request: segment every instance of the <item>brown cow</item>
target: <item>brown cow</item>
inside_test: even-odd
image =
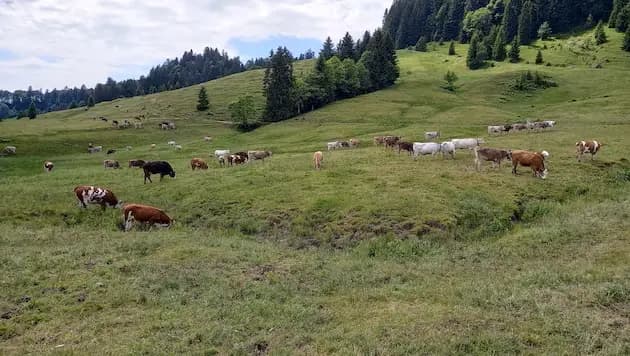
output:
[[[401,137],[397,136],[386,136],[385,139],[385,144],[386,148],[394,148],[396,145],[401,139]]]
[[[576,158],[580,163],[583,155],[583,154],[587,153],[591,153],[591,159],[593,160],[595,156],[603,145],[603,144],[597,141],[593,140],[594,141],[581,141],[576,143],[577,150],[577,154]]]
[[[248,159],[251,163],[252,162],[256,160],[262,160],[264,163],[264,159],[272,156],[272,152],[268,151],[248,151]]]
[[[116,169],[120,168],[120,165],[118,161],[114,160],[104,160],[103,162],[103,166],[106,168],[111,168]]]
[[[119,208],[122,202],[117,199],[113,192],[108,189],[92,186],[88,186],[82,185],[74,188],[74,192],[76,196],[80,203],[80,207],[87,208],[87,204],[96,204],[101,205],[102,209],[105,210],[107,206],[115,208]]]
[[[510,151],[491,148],[483,148],[475,147],[474,149],[476,170],[479,170],[481,166],[481,160],[483,160],[492,162],[493,168],[498,165],[499,169],[501,165],[501,161],[505,159],[512,160],[512,152]]]
[[[137,204],[125,204],[123,207],[124,231],[129,231],[133,227],[134,221],[146,225],[151,225],[159,227],[168,227],[172,225],[173,220],[161,210],[157,208],[149,206]]]
[[[191,165],[191,169],[194,171],[196,168],[206,170],[208,169],[208,167],[207,163],[203,160],[199,158],[193,158],[190,163]]]
[[[143,166],[146,162],[143,160],[129,160],[128,163],[128,167],[131,168],[133,167],[142,168]]]
[[[402,150],[403,150],[408,152],[410,156],[413,152],[413,143],[401,141],[397,143],[399,155]]]
[[[354,138],[349,140],[350,146],[351,147],[355,148],[359,146],[360,145],[360,141],[358,139],[354,139]]]
[[[375,146],[384,145],[385,143],[385,137],[383,136],[375,136],[373,139]]]
[[[314,166],[316,170],[322,169],[321,168],[323,160],[323,153],[320,151],[318,151],[314,153],[313,158]]]
[[[549,153],[545,151],[539,152],[533,152],[527,151],[517,150],[512,152],[512,159],[513,169],[512,171],[516,176],[517,172],[516,168],[519,164],[525,167],[531,167],[534,176],[544,179],[547,177],[548,171],[545,166],[545,161],[549,154]]]
[[[44,164],[44,170],[47,172],[51,172],[53,170],[54,166],[54,164],[53,163],[49,161],[45,161]]]

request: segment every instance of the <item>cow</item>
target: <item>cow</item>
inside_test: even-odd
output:
[[[102,150],[102,146],[94,146],[92,147],[88,147],[88,153],[92,154],[97,152],[101,152]]]
[[[143,123],[141,122],[134,122],[134,128],[137,129],[142,129],[143,127]]]
[[[242,157],[245,160],[249,159],[248,158],[248,153],[243,151],[239,151],[239,152],[234,153],[234,155]]]
[[[197,168],[205,170],[209,169],[207,163],[203,160],[199,158],[193,158],[190,163],[191,167],[191,168],[193,171]]]
[[[413,143],[401,141],[397,143],[398,149],[398,153],[400,154],[403,150],[408,152],[408,153],[410,156],[413,152]]]
[[[87,208],[89,204],[95,204],[100,205],[104,211],[106,207],[119,208],[123,201],[119,201],[111,190],[94,186],[81,185],[74,188],[74,192],[76,196],[79,201],[79,208]]]
[[[182,148],[182,145],[175,145],[175,147],[174,145],[175,149],[180,150],[182,150],[183,146]]]
[[[45,161],[44,164],[44,168],[45,172],[51,172],[53,170],[54,166],[53,162],[47,161]]]
[[[119,127],[119,128],[123,129],[121,128],[127,128],[131,127],[131,122],[129,120],[125,119]]]
[[[108,150],[107,150],[106,154],[108,155],[112,154],[116,152],[116,149],[110,149]]]
[[[112,126],[114,127],[118,127],[119,126],[119,122],[117,120],[113,120],[112,122]]]
[[[386,148],[390,148],[388,147],[394,148],[396,145],[401,139],[401,137],[399,136],[386,136],[385,139],[385,144]]]
[[[450,141],[445,141],[447,142],[442,142],[441,145],[440,150],[441,148],[442,157],[445,158],[446,154],[450,154],[452,159],[455,159],[455,150],[456,152],[455,145]]]
[[[375,136],[373,139],[374,144],[375,146],[384,145],[385,143],[385,137],[383,136]]]
[[[545,151],[539,152],[535,152],[519,150],[514,150],[516,151],[512,151],[512,162],[513,168],[512,173],[517,176],[517,168],[519,164],[522,166],[531,168],[533,173],[534,177],[538,177],[542,179],[546,179],[548,172],[547,168],[545,166],[545,161],[549,155],[549,153]]]
[[[220,158],[218,157],[228,155],[230,154],[230,150],[216,150],[214,151],[214,155],[216,158]]]
[[[163,177],[167,175],[173,178],[175,178],[176,173],[168,162],[164,161],[150,161],[143,164],[144,178],[144,184],[146,184],[147,179],[152,183],[151,177],[150,179],[151,174],[160,174],[160,181],[162,181]]]
[[[262,160],[264,163],[264,159],[272,156],[272,152],[268,151],[248,151],[248,158],[249,162],[252,162],[256,160]]]
[[[484,143],[484,140],[480,138],[466,138],[464,139],[452,139],[451,141],[454,145],[456,150],[457,149],[467,149],[471,150],[480,145]]]
[[[159,126],[160,129],[164,130],[168,130],[169,128],[168,123],[160,123]]]
[[[506,132],[505,126],[503,125],[499,125],[501,126],[488,126],[488,133],[489,135],[496,134],[500,134]]]
[[[108,120],[108,119],[104,117],[100,117],[100,121],[101,119],[102,121],[107,122]]]
[[[120,169],[120,165],[118,161],[114,160],[104,160],[103,163],[104,168]]]
[[[157,145],[155,144],[151,144],[150,148],[153,149],[155,149]]]
[[[207,142],[212,141],[212,137],[208,136],[205,136],[204,138],[204,142],[205,141]]]
[[[529,129],[528,124],[518,123],[511,125],[511,130],[516,131],[514,132],[526,131]]]
[[[320,170],[322,165],[323,159],[323,153],[320,151],[316,151],[313,156],[313,160],[314,166],[316,170]]]
[[[351,147],[350,143],[347,141],[341,141],[339,142],[342,148],[347,148]]]
[[[431,131],[429,132],[425,132],[425,139],[428,140],[432,140],[436,139],[440,137],[440,132],[436,131]]]
[[[419,143],[417,142],[413,144],[414,160],[415,158],[416,160],[419,155],[425,156],[423,155],[430,155],[434,156],[438,153],[441,152],[441,144],[437,143],[430,142],[428,143]]]
[[[142,168],[143,166],[146,162],[143,160],[129,160],[128,163],[128,167],[130,168],[134,167],[138,168]]]
[[[232,154],[234,155],[229,155],[227,156],[227,160],[230,166],[235,165],[244,164],[248,160],[247,156],[237,155],[239,154]]]
[[[171,146],[175,146],[176,144],[176,142],[174,141],[168,141],[167,144]]]
[[[603,144],[595,140],[591,141],[582,141],[576,142],[577,152],[577,157],[578,162],[581,162],[582,156],[586,153],[591,153],[591,159],[593,160],[595,155],[602,148]]]
[[[6,155],[15,155],[16,153],[17,148],[14,146],[7,146],[3,149],[2,153]]]
[[[350,148],[351,147],[355,148],[359,146],[360,142],[358,139],[354,139],[354,138],[349,140],[350,144]]]
[[[175,123],[173,122],[168,122],[168,128],[174,130],[176,129]]]
[[[508,160],[512,160],[512,152],[507,150],[503,150],[491,148],[483,148],[475,147],[474,151],[475,157],[475,165],[477,170],[479,170],[481,166],[482,160],[488,161],[492,162],[493,168],[498,165],[499,169],[502,160],[506,159]]]
[[[337,141],[332,141],[334,142],[328,142],[327,145],[327,149],[328,151],[333,150],[340,148],[342,148],[342,146],[341,142]]]
[[[220,166],[223,167],[225,166],[227,157],[229,157],[229,155],[222,155],[217,158]]]
[[[173,221],[172,219],[161,210],[151,206],[136,204],[125,204],[122,209],[123,211],[124,231],[129,231],[133,228],[134,222],[136,222],[145,225],[160,227],[170,227]]]

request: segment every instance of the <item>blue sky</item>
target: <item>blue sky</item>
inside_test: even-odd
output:
[[[394,0],[241,0],[237,2],[229,0],[123,0],[27,0],[12,1],[0,0],[0,34],[12,34],[3,37],[0,46],[0,89],[11,90],[28,88],[47,89],[86,85],[90,87],[111,77],[117,80],[136,78],[167,58],[174,58],[191,49],[199,53],[207,46],[225,50],[232,56],[239,56],[244,60],[254,57],[267,56],[270,50],[280,45],[287,46],[296,56],[310,48],[318,53],[324,39],[330,35],[335,43],[348,31],[356,38],[366,30],[373,30],[380,26],[385,8]]]

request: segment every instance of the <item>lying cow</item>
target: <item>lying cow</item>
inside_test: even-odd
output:
[[[101,152],[102,150],[102,146],[94,146],[92,147],[88,147],[88,153],[92,154],[97,152]]]
[[[104,168],[120,169],[120,165],[118,161],[116,160],[104,160],[103,163]]]
[[[342,143],[338,141],[334,141],[332,142],[328,142],[327,145],[327,149],[328,151],[342,148]]]
[[[17,150],[15,146],[6,146],[3,150],[3,152],[1,153],[8,155],[15,155]]]
[[[549,155],[549,153],[545,151],[539,152],[533,152],[527,151],[517,150],[512,152],[512,156],[513,174],[517,175],[517,167],[519,164],[522,166],[531,168],[534,176],[544,179],[547,177],[548,171],[545,166],[545,161]]]
[[[512,160],[512,155],[511,151],[497,149],[491,148],[481,148],[477,147],[474,149],[475,157],[475,165],[477,170],[479,170],[481,166],[482,160],[488,161],[492,162],[493,168],[498,165],[499,168],[502,160]]]
[[[108,189],[92,186],[81,185],[74,188],[74,192],[76,196],[79,201],[79,206],[82,208],[87,208],[89,204],[95,204],[100,205],[104,211],[106,207],[119,208],[122,202],[117,199],[113,192]]]
[[[145,205],[135,204],[125,204],[123,207],[124,231],[128,231],[132,229],[135,222],[145,225],[160,227],[170,227],[173,221],[172,219],[161,210],[157,208]]]
[[[199,158],[193,158],[190,163],[191,167],[191,168],[193,171],[198,168],[199,169],[207,170],[209,168],[208,167],[207,163],[203,160]]]
[[[169,141],[166,143],[170,146],[174,146],[176,145],[176,141]]]
[[[45,172],[51,172],[53,170],[54,166],[54,164],[53,163],[49,161],[45,161],[44,164],[44,168]]]
[[[440,132],[436,131],[432,131],[428,132],[425,132],[425,139],[428,140],[434,140],[440,137]]]
[[[440,152],[441,152],[441,144],[437,143],[430,142],[428,143],[414,143],[413,146],[414,159],[417,159],[418,156],[422,155],[422,156],[431,154],[430,155],[434,156]]]
[[[272,152],[268,151],[248,151],[248,159],[251,163],[252,162],[256,160],[262,160],[264,163],[264,159],[272,156]]]
[[[323,153],[320,151],[316,151],[313,156],[313,160],[314,166],[316,170],[320,170],[322,165],[323,159]]]
[[[144,178],[144,184],[146,184],[147,179],[152,183],[151,177],[150,179],[151,174],[160,174],[160,181],[162,181],[163,177],[167,175],[175,179],[175,172],[169,163],[165,161],[150,161],[143,164]]]
[[[398,148],[398,152],[400,155],[401,151],[407,151],[410,156],[413,152],[413,143],[401,141],[397,143]]]
[[[452,159],[455,159],[455,153],[456,149],[454,144],[450,141],[449,141],[441,143],[440,149],[442,154],[443,159],[446,158],[446,153],[450,155]]]
[[[142,168],[146,162],[143,160],[129,160],[128,163],[128,167],[130,168],[134,167],[138,168]]]
[[[108,155],[115,153],[117,150],[115,149],[110,149],[105,153]]]
[[[489,135],[496,134],[500,134],[506,132],[506,127],[503,125],[499,126],[488,126],[488,133]]]
[[[577,154],[576,159],[577,157],[578,162],[581,162],[582,156],[586,153],[591,153],[591,159],[593,160],[595,156],[603,145],[603,144],[595,140],[592,141],[580,141],[576,143],[577,150]]]

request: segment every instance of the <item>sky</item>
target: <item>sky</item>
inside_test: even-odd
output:
[[[85,85],[91,87],[109,77],[119,80],[138,77],[167,58],[174,58],[191,49],[197,54],[207,46],[226,50],[230,56],[241,56],[241,60],[267,56],[272,48],[285,44],[296,56],[310,48],[317,52],[326,36],[331,36],[335,43],[348,31],[357,39],[366,30],[373,30],[380,26],[385,9],[391,5],[392,0],[143,0],[0,0],[0,89],[7,90],[25,89],[30,85],[35,89],[50,89]]]

